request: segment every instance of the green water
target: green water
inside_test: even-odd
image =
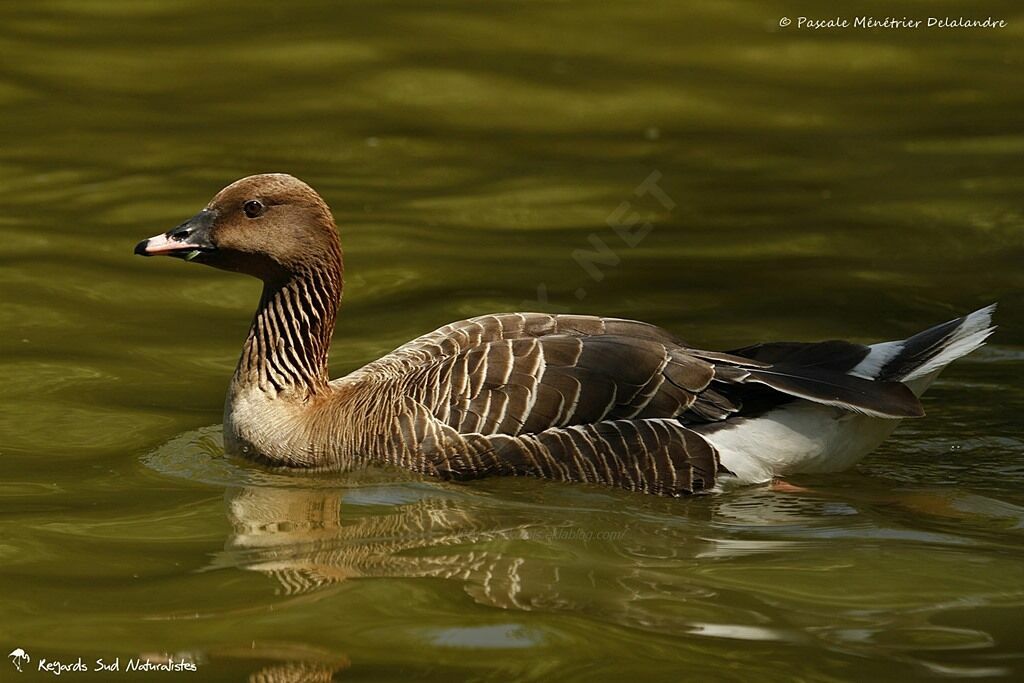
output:
[[[277,3],[65,0],[0,5],[0,655],[21,647],[32,657],[73,661],[171,653],[197,661],[198,674],[64,674],[74,680],[410,680],[840,680],[1024,676],[1024,450],[1021,437],[1024,259],[1024,15],[1016,3],[987,3],[984,10],[1011,24],[1003,30],[807,31],[777,28],[781,15],[832,14],[809,2],[323,2]],[[392,472],[287,477],[224,458],[218,446],[223,395],[259,292],[258,282],[190,264],[131,256],[134,243],[190,217],[226,182],[262,171],[288,171],[316,186],[335,210],[346,249],[347,287],[330,366],[337,376],[442,323],[479,313],[530,308],[627,316],[661,324],[701,347],[726,348],[769,339],[893,339],[997,300],[1001,328],[988,347],[949,370],[926,396],[927,418],[904,425],[886,445],[848,475],[793,480],[806,491],[749,490],[688,500],[655,499],[615,491],[528,481],[446,484]],[[857,14],[962,14],[956,2],[860,4]],[[588,270],[573,255],[598,244],[609,252]],[[42,680],[45,673],[21,674],[0,660],[0,680]],[[650,221],[628,232],[632,247],[608,225],[617,221]],[[653,174],[663,194],[635,192]]]

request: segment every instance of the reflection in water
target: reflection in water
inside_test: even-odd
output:
[[[855,537],[958,544],[967,542],[945,533],[864,527],[863,523],[844,529],[835,523],[836,518],[861,516],[856,502],[834,500],[826,493],[810,499],[754,490],[741,497],[724,496],[705,505],[677,506],[669,516],[633,520],[617,531],[551,525],[548,521],[520,513],[518,523],[509,523],[514,515],[435,495],[396,505],[356,489],[245,487],[226,492],[227,516],[234,531],[210,568],[239,567],[274,577],[282,594],[293,595],[319,590],[350,579],[377,577],[454,579],[462,583],[468,595],[481,605],[518,610],[563,610],[593,614],[632,627],[764,640],[795,640],[803,637],[771,625],[770,615],[743,610],[733,616],[752,625],[704,623],[693,619],[703,601],[708,612],[722,612],[721,592],[703,584],[687,570],[699,570],[700,563],[814,550],[814,541]],[[992,501],[975,496],[945,496],[940,493],[917,492],[901,498],[892,494],[867,502],[967,521],[972,518],[990,523]],[[800,538],[793,541],[742,537],[759,529]],[[596,566],[586,559],[594,552],[617,557],[611,568]],[[1004,504],[998,511],[1019,525],[1024,511]],[[691,523],[704,531],[718,527],[716,537],[695,535]],[[729,530],[738,531],[741,537],[729,538]]]
[[[301,644],[285,642],[266,642],[252,641],[249,645],[235,647],[223,646],[198,654],[188,653],[177,653],[172,657],[166,654],[142,653],[139,657],[156,663],[175,659],[195,662],[203,671],[211,661],[234,663],[239,661],[247,671],[252,661],[264,663],[247,677],[248,683],[315,683],[332,681],[336,673],[349,667],[351,663],[347,657],[323,649]]]
[[[753,499],[694,499],[691,505],[644,499],[643,514],[617,516],[599,509],[615,501],[612,493],[585,491],[576,511],[528,500],[526,505],[477,495],[475,491],[442,484],[414,489],[391,484],[372,485],[344,478],[345,488],[331,488],[323,479],[304,489],[286,475],[263,474],[274,478],[273,485],[229,487],[226,492],[226,512],[232,531],[223,551],[215,557],[209,569],[237,567],[273,576],[282,595],[304,594],[357,578],[436,578],[458,580],[477,603],[493,607],[524,610],[565,610],[592,614],[640,628],[690,632],[702,628],[691,621],[693,609],[674,613],[664,605],[674,603],[693,605],[718,594],[676,573],[679,568],[706,558],[724,559],[792,550],[802,543],[788,540],[708,538],[695,535],[691,523],[753,525],[812,524],[808,503],[766,492],[753,492]],[[768,618],[742,610],[743,619],[765,624]],[[212,442],[208,435],[198,442],[208,448]]]
[[[334,675],[350,665],[349,658],[308,646],[283,643],[272,643],[268,644],[255,643],[249,648],[221,648],[211,654],[217,658],[245,660],[269,660],[274,663],[267,664],[250,674],[247,680],[251,683],[324,683],[334,680]]]
[[[273,576],[282,594],[291,595],[318,590],[350,579],[376,577],[452,579],[461,583],[469,596],[479,604],[503,609],[572,611],[647,630],[690,632],[700,628],[692,620],[697,603],[714,598],[717,593],[670,572],[673,564],[707,556],[723,557],[783,549],[790,543],[748,541],[744,544],[723,544],[686,537],[665,529],[658,531],[659,522],[633,521],[623,528],[612,530],[588,526],[553,525],[542,510],[498,510],[436,495],[398,504],[376,501],[357,490],[245,487],[227,492],[227,514],[234,531],[213,567],[239,567]],[[740,620],[768,624],[768,617],[741,610]],[[614,555],[616,562],[598,564],[593,557]],[[672,604],[688,604],[685,610],[665,609]]]
[[[962,572],[961,561],[1003,549],[984,545],[983,530],[998,527],[1005,532],[1024,528],[1024,510],[1009,503],[951,488],[898,489],[885,480],[855,474],[803,481],[788,492],[756,487],[723,495],[671,500],[522,480],[491,480],[467,486],[395,477],[403,474],[371,471],[310,477],[266,471],[223,457],[216,427],[181,436],[146,458],[152,468],[223,487],[230,535],[206,569],[254,571],[273,578],[281,597],[324,597],[355,579],[443,579],[455,582],[479,605],[508,610],[566,613],[663,636],[787,644],[902,662],[918,670],[937,671],[946,667],[936,650],[986,651],[994,646],[990,632],[956,625],[957,611],[967,605],[1024,603],[1024,594],[1008,575],[998,596],[991,593],[991,573],[1020,574],[995,555],[978,576]],[[315,658],[285,659],[251,680],[329,679],[328,664]],[[471,630],[458,634],[472,646],[485,647],[482,635]],[[442,642],[447,637],[442,629],[430,636]],[[896,546],[900,553],[878,552]],[[963,671],[982,673],[981,665]]]
[[[827,681],[983,674],[1002,667],[1024,679],[1024,523],[1023,390],[1024,324],[1022,252],[1021,4],[999,0],[983,8],[1012,24],[1001,31],[827,32],[781,30],[794,2],[330,2],[280,3],[255,13],[243,1],[0,2],[2,131],[0,253],[0,632],[30,653],[199,650],[208,661],[196,680],[242,680],[260,666],[266,679],[323,677],[343,653],[354,663],[335,678],[476,680],[710,679]],[[168,437],[220,419],[224,391],[259,292],[256,281],[174,263],[141,263],[129,254],[138,237],[168,227],[227,180],[261,170],[287,170],[320,186],[336,212],[352,267],[332,365],[336,377],[453,318],[537,307],[647,319],[712,349],[769,339],[894,339],[998,298],[1003,304],[996,343],[959,364],[928,393],[930,418],[910,424],[854,478],[796,482],[809,492],[751,491],[668,504],[568,487],[484,481],[459,488],[402,476],[283,476],[224,459],[216,427],[143,456]],[[607,223],[626,202],[654,230],[629,249]],[[621,258],[593,281],[573,256],[598,236]],[[678,206],[669,215],[631,190],[655,169]],[[863,13],[892,11],[876,0]]]
[[[333,675],[337,670],[325,665],[309,664],[301,662],[289,662],[283,664],[266,667],[253,673],[248,679],[250,683],[309,683],[328,682],[333,680]]]
[[[459,579],[473,586],[469,591],[487,605],[528,609],[536,605],[531,593],[550,593],[555,589],[553,576],[527,572],[522,558],[513,553],[487,549],[530,538],[531,525],[527,522],[502,528],[489,528],[486,519],[474,518],[470,511],[445,498],[429,498],[370,512],[345,504],[345,496],[359,494],[342,490],[312,490],[250,487],[227,492],[228,518],[235,530],[216,566],[239,566],[274,576],[284,594],[302,593],[356,577],[429,577]],[[352,519],[342,519],[347,512],[352,512]]]

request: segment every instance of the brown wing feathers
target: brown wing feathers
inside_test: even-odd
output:
[[[716,374],[712,364],[666,348],[662,343],[613,335],[578,337],[557,334],[548,337],[497,341],[484,344],[452,359],[447,405],[434,405],[437,417],[462,432],[519,434],[537,432],[552,427],[586,424],[607,419],[677,417],[699,401],[702,407],[715,403],[719,409],[734,410],[723,396],[711,393],[706,401],[699,398]]]
[[[420,404],[447,434],[442,440],[431,437],[417,446],[430,472],[452,478],[474,478],[491,474],[526,475],[570,481],[594,482],[665,495],[696,492],[714,485],[719,460],[712,446],[685,424],[721,421],[742,412],[743,393],[769,391],[874,415],[900,417],[920,414],[920,404],[905,385],[859,379],[828,365],[829,351],[838,351],[842,365],[856,362],[862,347],[850,345],[837,349],[819,345],[765,345],[724,353],[688,349],[669,334],[651,325],[624,320],[542,314],[491,315],[449,325],[414,341],[363,370],[402,381],[404,395]]]
[[[608,485],[656,495],[676,496],[704,491],[713,486],[719,466],[718,455],[712,446],[700,436],[673,420],[618,420],[546,430],[539,433],[516,436],[471,434],[463,437],[461,447],[463,457],[454,459],[437,452],[433,460],[438,465],[430,472],[441,477],[463,480],[495,475],[516,476],[533,476],[547,479]]]

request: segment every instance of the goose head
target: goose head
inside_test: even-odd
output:
[[[135,247],[135,254],[146,256],[165,255],[251,275],[270,283],[284,281],[304,272],[326,268],[341,270],[341,252],[335,224],[329,207],[309,185],[288,174],[273,173],[249,176],[232,183],[217,193],[202,211],[169,231],[142,241]]]

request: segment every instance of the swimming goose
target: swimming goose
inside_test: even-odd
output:
[[[726,484],[753,484],[796,473],[840,471],[851,467],[880,444],[902,419],[924,415],[918,398],[947,364],[979,347],[992,332],[993,305],[904,339],[867,346],[843,341],[762,343],[723,353],[691,348],[668,332],[643,322],[596,316],[524,313],[486,315],[448,324],[337,380],[328,379],[328,354],[343,285],[343,254],[330,208],[310,186],[287,174],[262,174],[241,179],[221,190],[200,213],[171,230],[138,243],[136,255],[166,255],[254,276],[264,281],[263,291],[227,395],[224,414],[225,450],[271,466],[342,469],[375,461],[447,479],[472,479],[492,475],[528,476],[615,486],[646,493],[674,496],[712,490]]]

